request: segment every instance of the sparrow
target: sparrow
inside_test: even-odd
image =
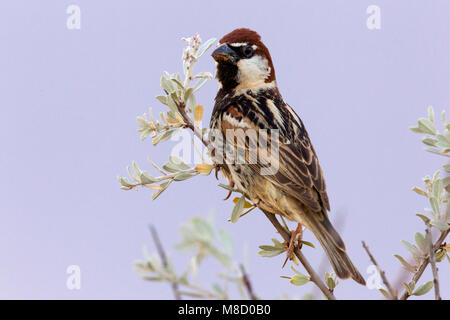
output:
[[[292,253],[296,238],[304,226],[313,233],[323,248],[337,276],[342,279],[351,278],[364,286],[365,281],[346,253],[345,244],[329,220],[328,213],[330,206],[323,172],[319,164],[318,158],[302,120],[292,108],[283,100],[277,85],[275,71],[270,53],[258,33],[246,28],[239,28],[225,35],[211,55],[216,63],[216,76],[219,86],[210,122],[209,142],[214,146],[211,153],[219,169],[230,185],[241,191],[262,211],[282,216],[298,223],[297,230],[292,234],[289,246],[288,255]],[[258,155],[262,154],[262,147],[269,142],[277,145],[276,152],[266,152],[255,161],[255,150]],[[245,136],[240,144],[238,136],[229,135],[230,131],[244,132]],[[238,161],[236,154],[240,154],[245,161]],[[268,165],[277,169],[263,171]],[[258,137],[247,132],[258,132]],[[220,143],[226,146],[222,149],[218,148]],[[269,132],[277,132],[274,137]]]

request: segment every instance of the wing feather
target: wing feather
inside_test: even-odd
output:
[[[278,159],[275,159],[275,155],[269,155],[268,163],[273,163],[277,160],[279,164],[277,173],[264,176],[280,189],[297,199],[310,208],[314,212],[326,211],[330,209],[323,172],[304,126],[300,119],[288,105],[278,103],[277,106],[281,116],[284,117],[286,125],[292,128],[285,128],[279,132],[289,132],[290,136],[280,136]],[[222,129],[259,129],[258,121],[265,121],[262,114],[257,122],[246,117],[245,106],[234,105],[228,107],[224,113],[227,117],[222,117]],[[262,168],[267,166],[258,162],[249,165],[253,170],[259,174]],[[247,141],[246,148],[250,145],[258,145],[257,141],[251,142]],[[266,123],[266,128],[271,128],[270,124]],[[268,143],[270,143],[270,137],[268,137]],[[230,120],[231,117],[236,120]]]

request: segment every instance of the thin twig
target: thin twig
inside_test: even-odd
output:
[[[308,273],[310,277],[310,281],[314,283],[322,292],[329,300],[336,300],[334,295],[327,287],[314,270],[298,247],[294,247],[294,252],[297,257],[302,264],[305,269]],[[272,214],[263,210],[263,211],[266,216],[286,242],[290,242],[291,235],[289,231],[285,230],[281,225],[276,217]]]
[[[257,300],[257,298],[253,291],[253,289],[249,278],[243,265],[241,263],[240,268],[242,275],[243,282],[244,284],[250,299],[253,300]]]
[[[149,225],[149,229],[156,247],[159,255],[164,266],[165,267],[169,266],[168,265],[168,261],[166,255],[159,238],[157,233],[156,230],[153,225]],[[172,289],[176,300],[181,300],[181,298],[180,294],[178,290],[178,286],[176,282],[172,282]]]
[[[436,266],[435,253],[435,251],[433,247],[432,238],[431,228],[429,223],[427,223],[426,234],[426,239],[428,239],[429,244],[429,256],[433,277],[435,296],[435,300],[441,300],[440,291],[439,285],[438,270]]]
[[[362,245],[363,247],[367,253],[371,261],[376,267],[381,276],[382,280],[388,291],[390,301],[391,300],[397,300],[398,298],[394,290],[388,280],[385,274],[385,271],[381,269],[374,257],[371,253],[368,247],[364,241],[362,241]]]
[[[415,273],[412,279],[416,284],[420,279],[422,275],[429,263],[429,257],[425,257]],[[434,243],[433,248],[434,251],[438,250],[450,231],[450,229],[446,231],[443,231],[437,241]],[[400,300],[407,300],[410,296],[410,295],[406,290],[400,298]]]

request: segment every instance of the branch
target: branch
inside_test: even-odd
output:
[[[433,248],[432,237],[430,225],[431,224],[427,223],[426,236],[428,237],[429,241],[429,256],[433,277],[434,286],[435,292],[435,300],[442,300],[440,295],[439,282],[437,269],[436,264],[435,256],[435,252]]]
[[[149,229],[156,247],[159,255],[164,266],[164,267],[168,267],[168,263],[166,255],[159,238],[155,228],[154,229],[153,225],[149,225]],[[172,289],[176,300],[181,300],[181,297],[178,290],[178,285],[176,282],[172,282]]]
[[[327,287],[314,270],[298,247],[295,247],[294,252],[297,257],[304,267],[308,273],[310,277],[310,281],[314,283],[322,292],[329,300],[336,300],[334,295]],[[291,233],[283,228],[276,217],[272,214],[263,210],[262,210],[266,216],[276,229],[286,242],[289,242],[291,237]]]
[[[416,284],[420,278],[428,265],[430,261],[429,257],[425,257],[419,267],[415,273],[412,279]],[[441,245],[449,233],[450,229],[447,230],[442,232],[440,236],[436,242],[434,244],[432,248],[434,252],[439,249]],[[410,295],[406,290],[403,295],[400,298],[400,300],[407,300],[410,296]]]
[[[253,291],[251,283],[249,278],[243,265],[241,263],[240,268],[240,269],[242,273],[242,279],[248,294],[250,299],[253,300],[257,300],[257,298]]]
[[[385,271],[381,269],[374,257],[371,253],[368,247],[364,241],[362,241],[362,245],[365,250],[367,253],[371,261],[376,267],[381,276],[382,280],[388,291],[390,301],[391,300],[397,300],[398,298],[394,290],[388,280],[385,274]]]

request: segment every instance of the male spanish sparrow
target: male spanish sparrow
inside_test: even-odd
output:
[[[244,192],[247,197],[263,211],[280,215],[300,224],[296,231],[301,232],[301,224],[312,231],[325,251],[337,276],[344,279],[351,277],[357,282],[364,285],[365,281],[347,255],[343,241],[330,222],[327,212],[330,208],[324,177],[318,158],[302,121],[292,108],[283,100],[276,83],[275,72],[270,54],[267,48],[261,41],[261,37],[254,31],[245,28],[237,29],[226,35],[219,42],[219,47],[211,54],[217,64],[216,77],[219,83],[219,90],[217,94],[210,124],[211,131],[221,133],[228,149],[244,149],[245,161],[240,162],[235,159],[227,159],[228,151],[221,155],[224,161],[219,167],[221,172],[231,185]],[[261,151],[262,141],[278,144],[277,152],[265,152],[265,159],[260,158],[257,162],[251,155],[252,148]],[[261,128],[278,132],[278,142],[266,133],[258,133],[264,137],[258,140],[247,131],[262,132]],[[238,130],[246,133],[244,143],[238,146],[237,137],[229,138],[227,133]],[[268,164],[278,169],[262,175],[262,169]],[[210,134],[210,142],[217,145],[217,137]],[[213,150],[213,157],[218,157],[217,150]],[[291,239],[290,250],[295,241]]]

